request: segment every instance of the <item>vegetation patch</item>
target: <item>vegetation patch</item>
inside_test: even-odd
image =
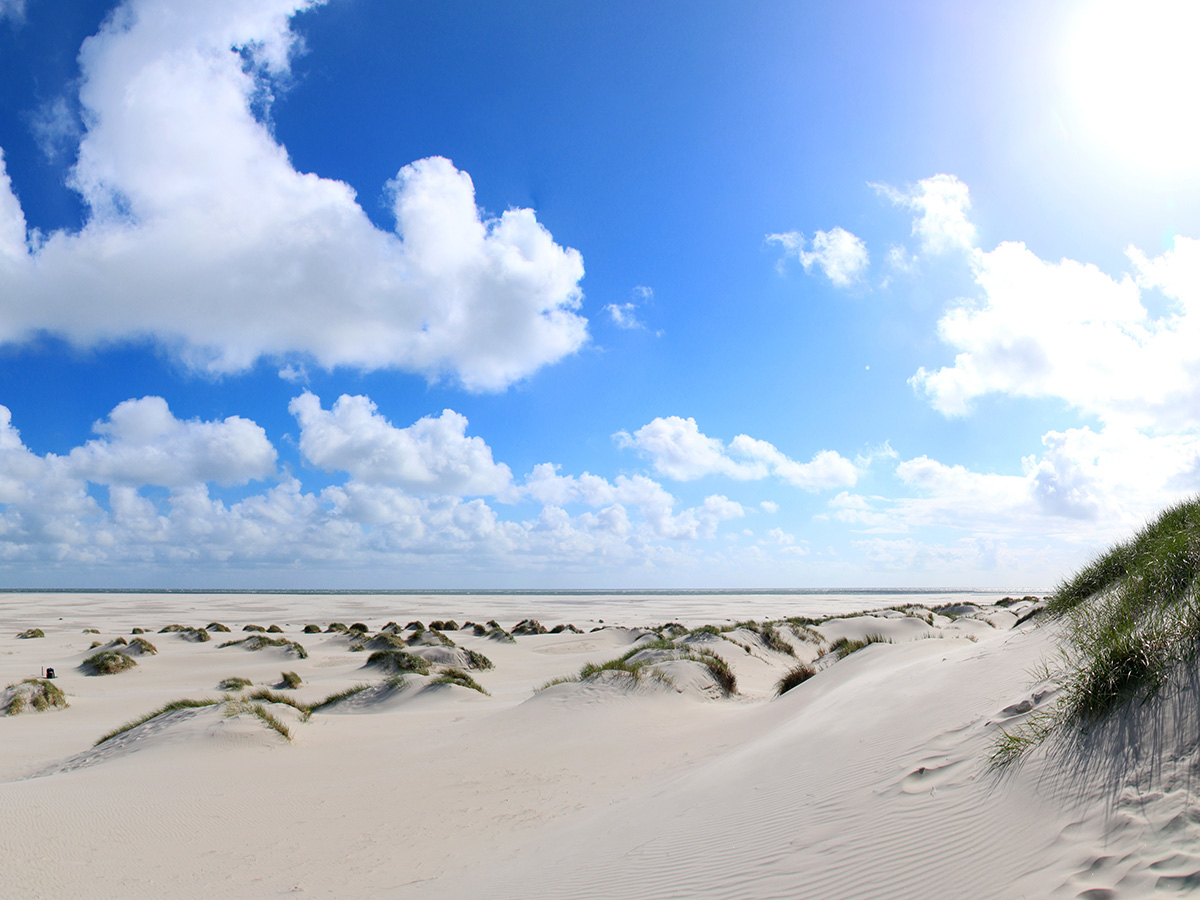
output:
[[[252,632],[265,633],[267,629],[262,626],[254,624],[246,624],[241,631],[245,632]]]
[[[283,629],[276,624],[272,624],[266,629],[267,633],[283,633]]]
[[[130,651],[146,655],[154,655],[158,652],[156,647],[149,641],[141,637],[135,637],[127,644]]]
[[[137,665],[134,659],[120,651],[104,650],[86,659],[83,664],[84,668],[89,670],[89,674],[98,675],[107,675],[116,674],[127,670]]]
[[[179,636],[184,639],[193,642],[206,642],[211,641],[211,636],[207,630],[203,628],[187,628],[179,632]]]
[[[1002,765],[1036,744],[1060,724],[1086,728],[1130,702],[1146,703],[1157,695],[1183,665],[1194,663],[1200,650],[1200,497],[1169,507],[1131,539],[1118,544],[1061,584],[1046,603],[1046,614],[1063,623],[1063,662],[1059,670],[1045,673],[1059,685],[1059,702],[1052,710],[1003,735],[994,748],[993,761]]]
[[[241,691],[249,687],[253,684],[252,680],[240,677],[232,677],[224,679],[218,683],[218,689],[222,691],[231,692],[236,692]]]
[[[348,630],[346,624],[332,621],[326,630],[326,633],[344,633]]]
[[[232,629],[216,621],[205,626],[207,631],[217,633],[230,633]]]
[[[871,644],[878,643],[892,643],[891,639],[881,634],[875,633],[865,634],[862,639],[851,639],[846,637],[840,638],[831,645],[830,651],[836,654],[839,660]]]
[[[466,672],[458,668],[446,667],[429,683],[434,684],[452,684],[471,689],[490,696],[489,692],[480,685]]]
[[[689,651],[689,657],[703,664],[726,696],[737,693],[737,684],[736,675],[722,658],[713,653],[706,651]]]
[[[455,631],[459,630],[458,624],[453,620],[435,620],[430,623],[430,629],[437,631]]]
[[[41,712],[56,708],[66,709],[69,705],[63,691],[50,680],[37,678],[28,678],[17,684],[10,685],[7,692],[11,692],[4,713],[10,716],[19,714],[31,707],[37,712]]]
[[[473,650],[467,649],[463,649],[468,659],[469,668],[481,670],[489,670],[495,666],[490,659],[483,654]]]
[[[357,632],[361,634],[366,634],[370,630],[365,623],[358,622],[350,625],[348,630],[352,632]]]
[[[247,695],[246,700],[251,701],[264,701],[289,706],[301,713],[302,718],[306,721],[311,712],[312,707],[297,700],[294,697],[264,688],[259,688]]]
[[[313,634],[320,633],[321,629],[319,625],[313,624],[306,624],[303,629],[303,633],[308,634]]]
[[[777,695],[782,695],[812,677],[816,673],[812,666],[802,663],[793,667],[778,680],[776,687]]]
[[[342,701],[371,688],[372,685],[365,683],[359,683],[341,691],[331,694],[319,702],[310,707],[311,712],[315,712],[335,706]],[[403,678],[397,680],[403,684]]]
[[[145,629],[138,627],[134,627],[131,631],[131,635],[140,635],[146,633]]]
[[[31,628],[15,636],[19,639],[30,639],[43,638],[46,636],[41,628]]]
[[[235,646],[240,646],[247,650],[258,651],[270,647],[280,647],[302,659],[307,658],[308,654],[304,647],[298,643],[282,638],[270,638],[262,634],[255,634],[238,641],[229,641],[219,645],[219,649]]]
[[[82,633],[87,634],[98,634],[101,632],[97,629],[93,628],[85,628]]]
[[[373,652],[368,658],[366,665],[395,673],[414,673],[422,675],[429,674],[429,663],[420,657],[403,650],[386,649]]]
[[[285,671],[281,673],[281,684],[283,688],[295,690],[299,688],[303,682],[300,676],[295,671]]]
[[[128,722],[109,732],[96,741],[93,747],[98,746],[115,737],[141,725],[159,716],[182,709],[202,708],[216,705],[223,701],[216,699],[200,700],[180,699],[169,703],[149,713]]]

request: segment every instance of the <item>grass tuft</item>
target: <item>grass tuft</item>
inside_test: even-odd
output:
[[[28,639],[43,638],[46,636],[41,628],[31,628],[15,636],[19,639]]]
[[[9,685],[10,689],[16,689],[10,698],[5,713],[10,716],[19,714],[31,706],[36,712],[42,712],[52,708],[67,708],[69,704],[63,691],[50,680],[38,678],[28,678],[15,685]]]
[[[299,688],[303,682],[300,676],[295,671],[285,671],[281,673],[281,683],[284,688],[294,690]]]
[[[1069,725],[1085,728],[1131,702],[1147,703],[1168,684],[1181,665],[1192,663],[1200,652],[1200,497],[1169,507],[1126,542],[1119,543],[1064,581],[1046,602],[1046,614],[1063,623],[1063,665],[1057,676],[1060,700],[1053,711],[1001,736],[994,748],[993,761],[1002,766],[1044,739],[1055,727]]]
[[[96,741],[93,746],[99,746],[103,743],[159,716],[182,709],[201,708],[216,705],[222,701],[218,699],[197,700],[187,699],[180,699],[167,704],[149,713],[128,722],[109,732]]]
[[[84,666],[91,670],[89,674],[98,675],[110,675],[125,671],[136,666],[136,661],[124,653],[117,651],[106,650],[96,654],[84,660]]]
[[[802,663],[793,667],[779,679],[776,687],[777,695],[782,695],[815,675],[815,671],[812,666]]]
[[[429,673],[429,663],[422,658],[406,651],[393,649],[373,651],[368,658],[366,665],[379,668],[396,673],[412,673],[424,675]]]
[[[439,675],[432,680],[430,684],[452,684],[475,690],[483,694],[490,696],[489,692],[464,671],[458,668],[448,667],[440,671]]]
[[[241,646],[245,649],[252,651],[258,651],[270,647],[280,647],[285,648],[287,652],[295,654],[299,659],[305,659],[308,655],[304,647],[298,643],[282,638],[269,638],[262,634],[254,634],[249,637],[235,641],[228,641],[219,645],[218,649],[236,646]]]
[[[221,680],[218,685],[218,690],[229,692],[237,692],[249,687],[253,684],[252,680],[240,677],[232,677]]]
[[[839,660],[871,644],[878,643],[892,643],[891,639],[881,634],[872,633],[864,635],[861,640],[844,637],[840,638],[831,645],[830,652],[836,653]]]

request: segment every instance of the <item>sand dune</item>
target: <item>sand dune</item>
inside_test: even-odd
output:
[[[1035,682],[1038,661],[1055,652],[1055,626],[1015,622],[1031,604],[913,609],[765,627],[717,620],[721,628],[647,630],[650,620],[600,626],[576,614],[584,633],[526,634],[500,641],[467,629],[438,633],[382,628],[386,618],[356,609],[269,608],[190,609],[187,598],[156,599],[145,609],[91,608],[87,618],[12,614],[0,635],[0,685],[19,685],[54,664],[69,706],[0,717],[0,882],[7,897],[238,896],[596,898],[1134,897],[1183,894],[1200,886],[1200,806],[1194,801],[1200,685],[1187,680],[1149,705],[1133,707],[1086,735],[1063,733],[999,772],[988,761],[998,735],[1054,702],[1053,685]],[[134,667],[109,677],[87,675],[84,661],[99,648],[127,649],[135,621],[159,652],[141,652]],[[233,630],[206,642],[158,629],[182,621],[197,629],[218,618]],[[420,657],[406,672],[365,665],[373,647]],[[209,704],[157,715],[93,747],[101,737],[182,697]],[[775,682],[798,662],[813,663],[817,674],[778,697]],[[261,636],[302,646],[219,647],[277,622],[278,631]],[[367,634],[325,633],[328,622],[369,619]],[[717,675],[722,663],[736,678],[737,692],[727,696]],[[296,690],[279,690],[285,669],[302,679]],[[225,693],[217,685],[236,676],[251,684]],[[842,656],[831,647],[876,640]],[[471,667],[472,653],[485,655],[493,668]],[[490,619],[448,608],[458,621]],[[36,626],[44,638],[16,638]],[[267,725],[268,712],[291,736]]]

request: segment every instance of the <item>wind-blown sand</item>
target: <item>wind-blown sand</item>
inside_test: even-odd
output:
[[[814,629],[777,628],[796,657],[772,648],[753,628],[683,637],[680,646],[717,653],[737,675],[739,693],[726,697],[705,666],[660,649],[643,652],[666,678],[615,673],[535,689],[657,640],[638,627],[614,627],[620,598],[560,618],[561,608],[519,597],[463,598],[140,595],[0,595],[0,688],[54,666],[70,707],[0,717],[0,895],[18,897],[386,897],[601,898],[1132,897],[1180,895],[1200,887],[1200,807],[1190,781],[1196,771],[1200,686],[1191,682],[1084,735],[1063,733],[1001,772],[988,765],[995,737],[1053,701],[1053,687],[1033,682],[1038,661],[1056,652],[1055,625],[1016,621],[1033,604],[956,606],[940,616],[924,608],[829,620]],[[391,682],[345,634],[303,634],[304,623],[365,622],[374,636],[388,620],[495,618],[507,629],[532,612],[547,626],[570,621],[585,632],[518,635],[510,642],[461,630],[444,632],[456,649],[433,639],[407,647],[435,662],[430,672]],[[218,682],[235,676],[277,690],[283,671],[296,671],[304,684],[285,694],[306,705],[360,683],[372,688],[305,717],[289,705],[259,701],[293,736],[289,742],[236,701],[166,713],[93,748],[99,737],[178,698],[221,700]],[[81,667],[94,640],[120,651],[136,625],[158,649],[118,675],[88,675]],[[768,598],[753,612],[710,598],[702,616],[674,616],[686,626],[797,614]],[[454,684],[435,684],[440,659],[464,660],[468,649],[487,656],[495,668],[468,670],[489,695]],[[218,645],[247,637],[244,624],[276,625],[309,653]],[[216,619],[234,629],[201,643],[158,630],[173,623],[203,627]],[[773,685],[797,661],[813,661],[818,674],[778,698]],[[889,637],[837,660],[829,644],[871,634]],[[625,626],[664,625],[635,615]],[[16,638],[36,626],[45,638]]]

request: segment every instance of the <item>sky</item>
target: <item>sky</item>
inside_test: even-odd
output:
[[[429,589],[957,587],[1046,589],[1200,485],[1200,64],[1188,43],[1200,16],[1188,2],[713,2],[397,2],[393,0],[0,0],[0,584],[7,587]]]

